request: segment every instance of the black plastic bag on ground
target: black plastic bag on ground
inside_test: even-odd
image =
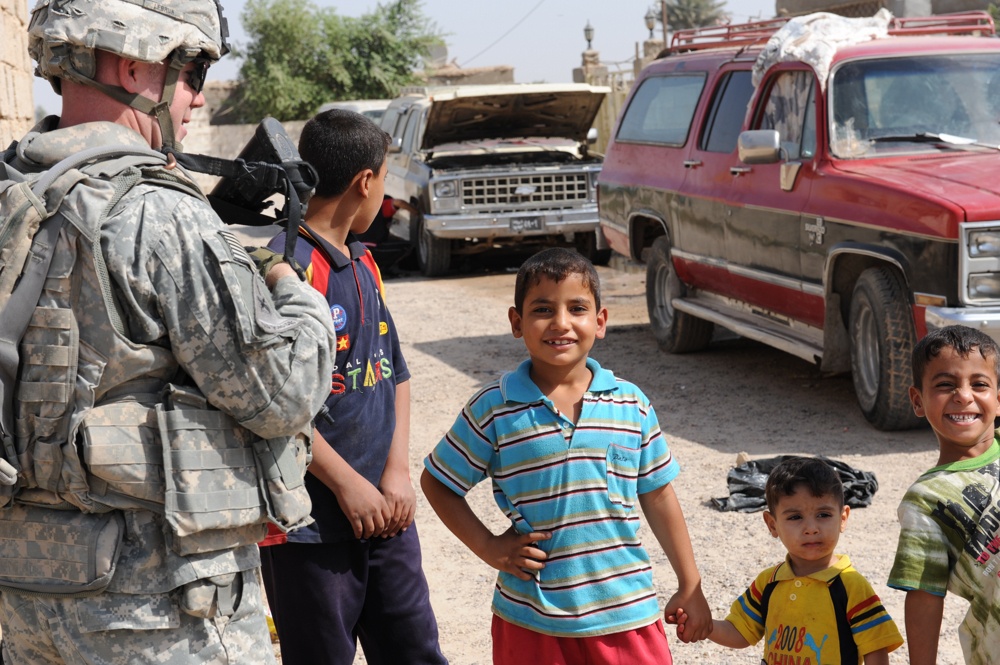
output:
[[[784,460],[797,456],[783,455],[778,457],[751,460],[737,466],[729,471],[726,482],[731,496],[711,499],[712,505],[722,511],[754,512],[766,509],[765,490],[766,480],[771,470]],[[878,488],[878,483],[874,473],[855,469],[842,462],[821,456],[816,457],[825,462],[837,471],[843,484],[845,504],[853,508],[866,507],[870,505],[873,497]]]

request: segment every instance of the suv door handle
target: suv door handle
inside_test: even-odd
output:
[[[702,165],[702,161],[698,160],[684,160],[683,163],[684,168],[688,168],[688,169],[700,166]]]
[[[729,170],[732,175],[738,175],[752,172],[752,167],[748,166],[732,166]]]

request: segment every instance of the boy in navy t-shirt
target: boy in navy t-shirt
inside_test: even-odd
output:
[[[306,214],[294,255],[312,285],[327,297],[337,334],[335,363],[325,413],[316,418],[312,460],[306,480],[313,507],[314,524],[288,534],[288,543],[261,548],[263,575],[285,665],[352,665],[359,638],[368,663],[404,662],[415,665],[447,663],[438,646],[438,631],[421,565],[421,552],[413,523],[416,500],[409,474],[409,376],[393,322],[382,296],[381,276],[371,255],[356,237],[369,227],[383,201],[388,135],[362,114],[331,109],[306,123],[299,142],[300,155],[318,170],[319,182]],[[279,253],[284,244],[283,232],[268,244]]]

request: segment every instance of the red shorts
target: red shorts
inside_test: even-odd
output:
[[[629,665],[672,665],[672,659],[663,625],[660,620],[642,628],[605,635],[579,638],[550,636],[517,626],[494,615],[492,621],[493,665]]]

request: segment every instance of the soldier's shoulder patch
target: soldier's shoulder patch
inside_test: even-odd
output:
[[[230,252],[234,259],[241,262],[252,266],[254,263],[246,250],[233,233],[227,230],[219,230],[218,234],[225,242]]]

